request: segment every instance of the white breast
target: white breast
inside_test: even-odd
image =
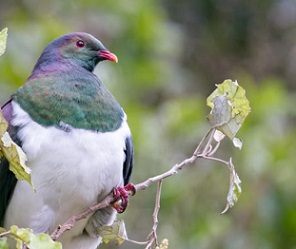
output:
[[[27,164],[32,170],[32,179],[37,191],[35,193],[30,186],[24,182],[18,182],[11,201],[5,216],[5,226],[7,227],[13,224],[19,225],[21,227],[31,227],[36,233],[45,232],[52,232],[58,225],[63,223],[70,217],[91,205],[97,203],[98,199],[108,194],[115,187],[123,184],[123,178],[122,174],[125,157],[124,151],[126,137],[130,135],[130,131],[125,119],[119,130],[108,133],[97,133],[80,129],[72,129],[68,132],[52,127],[46,128],[41,126],[32,120],[22,109],[17,103],[12,102],[14,116],[12,125],[21,127],[19,133],[19,139],[23,142],[22,146],[28,158]],[[73,230],[73,236],[76,236],[83,231],[87,220],[86,220]]]

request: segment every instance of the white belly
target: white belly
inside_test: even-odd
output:
[[[12,225],[17,225],[20,227],[30,227],[37,233],[45,232],[50,233],[69,218],[91,205],[96,203],[107,194],[111,192],[114,187],[119,186],[123,184],[123,163],[125,159],[124,148],[125,150],[125,138],[131,133],[125,120],[120,129],[111,133],[96,133],[89,131],[78,129],[73,129],[68,132],[52,127],[48,128],[44,128],[35,122],[20,108],[18,104],[13,103],[14,113],[17,113],[12,122],[13,125],[22,127],[19,133],[19,137],[23,143],[22,148],[26,152],[28,159],[27,165],[32,168],[32,179],[36,189],[35,193],[26,182],[18,182],[5,216],[5,227]],[[70,243],[68,248],[87,248],[93,244],[95,248],[99,240],[81,234],[86,226],[87,220],[83,220],[72,230],[65,235],[66,240],[65,244],[80,235],[85,237],[86,244],[82,243],[81,247],[75,247]]]

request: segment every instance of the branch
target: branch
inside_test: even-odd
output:
[[[73,216],[69,219],[62,225],[58,225],[60,226],[51,234],[51,238],[54,240],[57,240],[62,234],[68,230],[72,229],[76,223],[78,221],[86,218],[93,213],[98,210],[104,208],[108,206],[115,201],[114,198],[113,194],[110,194],[104,198],[102,201],[94,205],[89,207],[83,211]]]
[[[216,130],[215,128],[211,128],[202,139],[196,148],[192,156],[173,166],[167,171],[159,175],[150,178],[133,186],[137,192],[140,190],[144,190],[154,183],[158,183],[155,205],[153,215],[153,226],[145,242],[140,242],[124,238],[124,240],[141,245],[146,245],[145,249],[151,249],[154,244],[157,248],[168,248],[166,246],[162,247],[162,242],[160,247],[158,245],[156,230],[158,226],[158,214],[160,207],[161,188],[163,180],[174,175],[187,166],[194,163],[199,158],[215,161],[226,165],[230,172],[230,180],[229,191],[227,197],[227,203],[225,209],[220,213],[222,214],[232,207],[237,200],[241,191],[240,186],[240,180],[234,169],[234,166],[231,159],[227,161],[213,156],[217,151],[220,145],[220,140],[216,141],[215,134]],[[68,230],[72,229],[73,227],[79,220],[84,219],[96,211],[108,206],[112,206],[121,200],[116,197],[112,191],[108,196],[107,196],[99,203],[89,207],[80,213],[71,217],[68,221],[58,227],[51,235],[52,239],[56,240],[64,233]],[[129,196],[136,194],[131,190],[127,190]],[[163,240],[165,245],[168,243],[167,240]],[[212,146],[213,142],[215,142],[215,146]]]
[[[4,232],[0,234],[0,238],[5,237],[8,235],[12,234],[11,233],[10,231],[5,231],[7,232]]]
[[[154,219],[154,223],[152,231],[156,230],[157,226],[155,222],[159,208],[161,185],[162,180],[176,174],[186,166],[195,162],[198,158],[202,158],[213,159],[206,156],[209,154],[211,154],[212,150],[211,144],[213,140],[213,135],[216,129],[211,128],[202,139],[195,150],[191,157],[186,159],[180,163],[175,165],[169,170],[159,175],[150,178],[140,183],[134,185],[136,192],[139,190],[144,190],[154,183],[158,182],[159,184],[157,194],[156,204],[153,217]],[[111,205],[118,200],[114,196],[112,192],[107,196],[100,202],[94,205],[89,207],[80,213],[73,216],[69,219],[63,224],[58,227],[51,235],[53,240],[57,240],[62,234],[71,229],[79,220],[84,219],[96,211]],[[135,193],[129,190],[128,193],[129,195],[133,195]],[[217,150],[217,145],[214,150]],[[204,146],[205,142],[207,144]]]

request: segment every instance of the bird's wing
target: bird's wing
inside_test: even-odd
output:
[[[123,173],[124,185],[128,184],[130,179],[130,176],[132,172],[134,160],[133,145],[132,137],[130,136],[128,137],[127,137],[125,142],[126,144],[125,153],[126,157],[124,163],[123,169]]]
[[[4,220],[4,215],[12,195],[17,182],[17,180],[15,176],[9,169],[9,164],[8,160],[4,157],[3,156],[0,160],[0,226],[3,226]],[[11,126],[10,122],[12,117],[12,111],[11,100],[10,100],[4,104],[1,108],[3,115],[9,124],[9,126],[8,130],[13,140],[19,145],[20,145],[20,141],[17,140],[16,135],[16,130],[15,128]]]

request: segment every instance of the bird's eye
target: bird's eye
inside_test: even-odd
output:
[[[79,40],[76,42],[76,46],[80,48],[83,48],[85,46],[85,42],[81,40]]]

